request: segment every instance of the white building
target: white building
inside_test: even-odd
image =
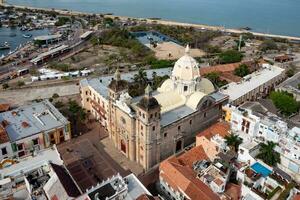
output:
[[[244,140],[248,140],[254,138],[262,142],[266,141],[270,141],[278,143],[281,134],[286,134],[287,130],[288,130],[287,123],[283,121],[277,116],[267,111],[268,110],[257,102],[247,102],[236,108],[235,106],[227,105],[225,109],[227,113],[229,111],[231,116],[229,120],[231,124],[232,131],[238,133]]]
[[[65,167],[55,146],[50,149],[44,150],[35,155],[21,159],[16,163],[11,160],[6,160],[3,167],[0,170],[0,199],[4,199],[8,198],[29,200],[32,199],[60,199],[69,200],[80,195],[81,191]]]
[[[47,100],[40,102],[30,103],[30,104],[21,106],[13,110],[1,113],[0,114],[0,160],[8,158],[20,158],[31,154],[35,151],[47,148],[54,144],[58,144],[71,138],[70,122]]]
[[[134,174],[131,174],[125,177],[123,177],[118,174],[106,180],[87,190],[86,193],[75,199],[78,200],[113,200],[117,200],[121,199],[126,200],[134,200],[139,199],[139,197],[143,195],[152,196],[151,194],[137,178]]]
[[[219,90],[224,94],[229,95],[229,103],[236,106],[241,104],[247,101],[252,101],[257,100],[269,94],[269,92],[275,88],[275,86],[282,82],[285,76],[284,69],[274,66],[267,64],[263,64],[262,69],[251,74],[247,76],[245,76],[241,82],[232,82],[225,86]]]

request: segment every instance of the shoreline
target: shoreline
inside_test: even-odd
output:
[[[135,17],[122,16],[111,14],[113,15],[107,14],[103,14],[104,18],[105,17],[114,19],[116,17],[122,20],[133,19],[143,21],[150,24],[158,24],[170,26],[174,26],[191,27],[199,29],[210,30],[215,31],[219,31],[236,34],[249,33],[253,34],[255,36],[270,38],[275,38],[286,39],[292,42],[300,42],[300,37],[284,35],[273,34],[263,33],[251,31],[241,30],[233,28],[225,28],[220,26],[216,26],[201,24],[190,23],[171,21],[171,20],[143,18]],[[12,7],[20,9],[38,10],[43,11],[53,11],[63,15],[77,16],[84,15],[92,15],[95,13],[90,13],[78,11],[66,10],[59,9],[53,8],[54,9],[46,8],[41,8],[28,6],[14,5],[2,4],[4,5],[0,5],[1,6],[8,7]],[[97,13],[97,15],[99,15],[103,13]]]

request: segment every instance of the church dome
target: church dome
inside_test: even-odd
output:
[[[187,46],[185,51],[185,55],[180,58],[175,64],[172,72],[172,76],[177,80],[182,80],[189,81],[197,79],[195,78],[200,78],[200,72],[198,63],[194,58],[189,55],[189,46]]]

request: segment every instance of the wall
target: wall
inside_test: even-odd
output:
[[[7,158],[5,157],[9,158],[13,157],[13,153],[10,142],[5,142],[7,143],[0,144],[0,161],[5,158]],[[6,148],[7,153],[6,155],[2,155],[2,148]]]

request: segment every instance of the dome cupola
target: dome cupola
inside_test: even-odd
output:
[[[177,80],[190,81],[195,80],[198,78],[200,78],[200,74],[199,65],[197,61],[192,57],[190,55],[190,50],[189,45],[187,45],[185,51],[185,55],[180,58],[175,64],[173,69],[172,74],[173,79]]]

